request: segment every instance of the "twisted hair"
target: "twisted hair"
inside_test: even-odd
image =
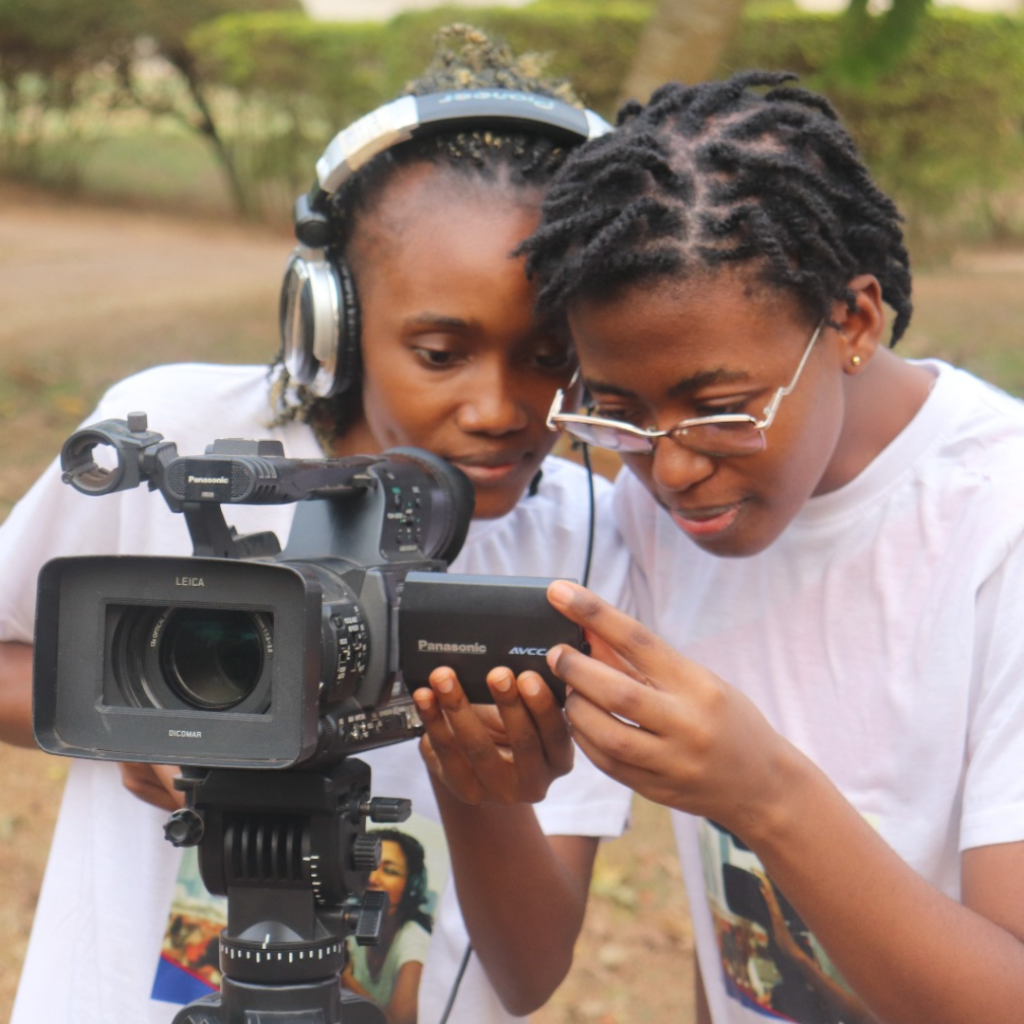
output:
[[[493,130],[451,131],[420,136],[380,153],[347,180],[331,198],[332,220],[337,230],[331,245],[331,253],[346,259],[361,218],[374,211],[398,169],[422,162],[495,184],[513,194],[533,192],[547,186],[571,149],[544,134],[502,129]],[[543,78],[544,58],[536,54],[514,55],[509,47],[496,41],[481,30],[459,22],[438,31],[436,53],[423,74],[405,85],[402,95],[422,95],[450,90],[502,88],[560,99],[577,106],[583,106],[566,81]],[[317,399],[309,389],[293,384],[279,357],[272,366],[271,402],[275,412],[274,425],[297,420],[311,423],[325,449],[352,424],[359,410],[358,392]]]
[[[896,206],[876,185],[827,99],[791,84],[795,75],[749,70],[722,81],[687,87],[674,83],[658,88],[645,107],[633,100],[619,112],[617,130],[586,145],[569,156],[543,203],[541,226],[520,249],[527,254],[527,273],[541,279],[538,306],[545,314],[561,316],[573,299],[605,296],[624,286],[662,278],[680,278],[747,264],[765,284],[791,293],[812,320],[825,317],[833,301],[855,302],[847,283],[857,274],[873,274],[880,282],[883,298],[894,310],[891,345],[903,334],[912,313],[910,268]]]
[[[568,154],[568,148],[545,135],[519,131],[477,129],[470,131],[449,131],[419,137],[381,153],[344,184],[332,199],[345,233],[337,240],[340,247],[349,244],[352,223],[377,200],[398,168],[416,163],[429,163],[519,189],[538,188],[549,182]],[[543,58],[533,53],[516,57],[509,47],[493,40],[481,30],[459,23],[440,29],[436,54],[422,76],[406,84],[402,95],[423,95],[451,90],[502,88],[557,98],[578,106],[579,101],[566,82],[542,79]]]

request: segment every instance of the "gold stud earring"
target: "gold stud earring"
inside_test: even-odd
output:
[[[851,358],[851,362],[852,366],[857,367],[861,366],[862,360],[862,356],[854,354]]]

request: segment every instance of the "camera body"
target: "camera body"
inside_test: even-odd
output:
[[[94,556],[53,559],[41,569],[37,602],[33,716],[37,742],[50,753],[114,760],[232,768],[310,767],[415,736],[423,730],[410,694],[438,665],[452,665],[473,701],[490,700],[484,678],[494,665],[539,671],[560,698],[564,691],[548,669],[543,654],[558,642],[582,646],[581,630],[554,610],[546,600],[547,579],[459,576],[445,572],[464,542],[473,509],[472,487],[460,471],[424,450],[399,448],[376,456],[315,460],[286,459],[278,442],[229,439],[214,442],[201,457],[179,456],[174,444],[149,431],[144,414],[132,413],[127,420],[107,420],[72,434],[60,454],[65,481],[86,494],[99,496],[145,483],[186,519],[193,543],[194,557]],[[271,532],[240,537],[225,523],[222,504],[264,504],[299,501],[285,549]]]

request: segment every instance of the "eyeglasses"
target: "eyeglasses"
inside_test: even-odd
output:
[[[773,422],[782,399],[791,393],[796,386],[808,357],[825,324],[823,319],[812,334],[791,382],[775,391],[760,420],[750,414],[726,414],[686,419],[665,430],[641,428],[619,420],[577,413],[563,413],[564,390],[558,389],[547,418],[547,427],[553,431],[560,430],[585,443],[626,454],[653,454],[657,439],[668,436],[679,445],[698,453],[714,457],[725,457],[755,454],[766,449],[764,433]],[[578,370],[568,388],[571,389],[580,375]]]

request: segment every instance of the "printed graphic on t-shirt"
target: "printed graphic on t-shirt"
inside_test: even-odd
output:
[[[350,937],[347,942],[349,960],[340,983],[352,992],[381,1006],[385,1011],[400,1004],[406,1016],[415,1012],[419,981],[430,940],[436,908],[449,876],[450,861],[443,829],[439,823],[413,814],[408,820],[395,827],[368,829],[381,839],[381,864],[370,876],[368,888],[387,892],[390,907],[377,946],[360,946]],[[227,923],[227,899],[210,895],[202,882],[195,848],[184,851],[151,993],[153,999],[183,1006],[220,989],[218,936]]]
[[[717,941],[727,996],[767,1018],[804,1024],[875,1024],[875,1018],[862,1007],[795,910],[768,877],[757,856],[734,835],[706,819],[698,827],[705,888]]]
[[[212,896],[206,889],[199,871],[196,848],[185,848],[173,894],[167,925],[151,993],[151,999],[178,1004],[187,1004],[219,989],[221,978],[219,967],[219,935],[227,922],[227,900],[221,897]]]
[[[352,938],[348,940],[349,961],[343,976],[343,985],[351,991],[376,1003],[392,1018],[415,1019],[419,982],[426,957],[438,903],[449,873],[449,856],[443,830],[438,823],[414,815],[398,826],[369,830],[381,839],[381,864],[371,875],[368,888],[388,892],[389,908],[378,943],[372,946],[360,946]]]

